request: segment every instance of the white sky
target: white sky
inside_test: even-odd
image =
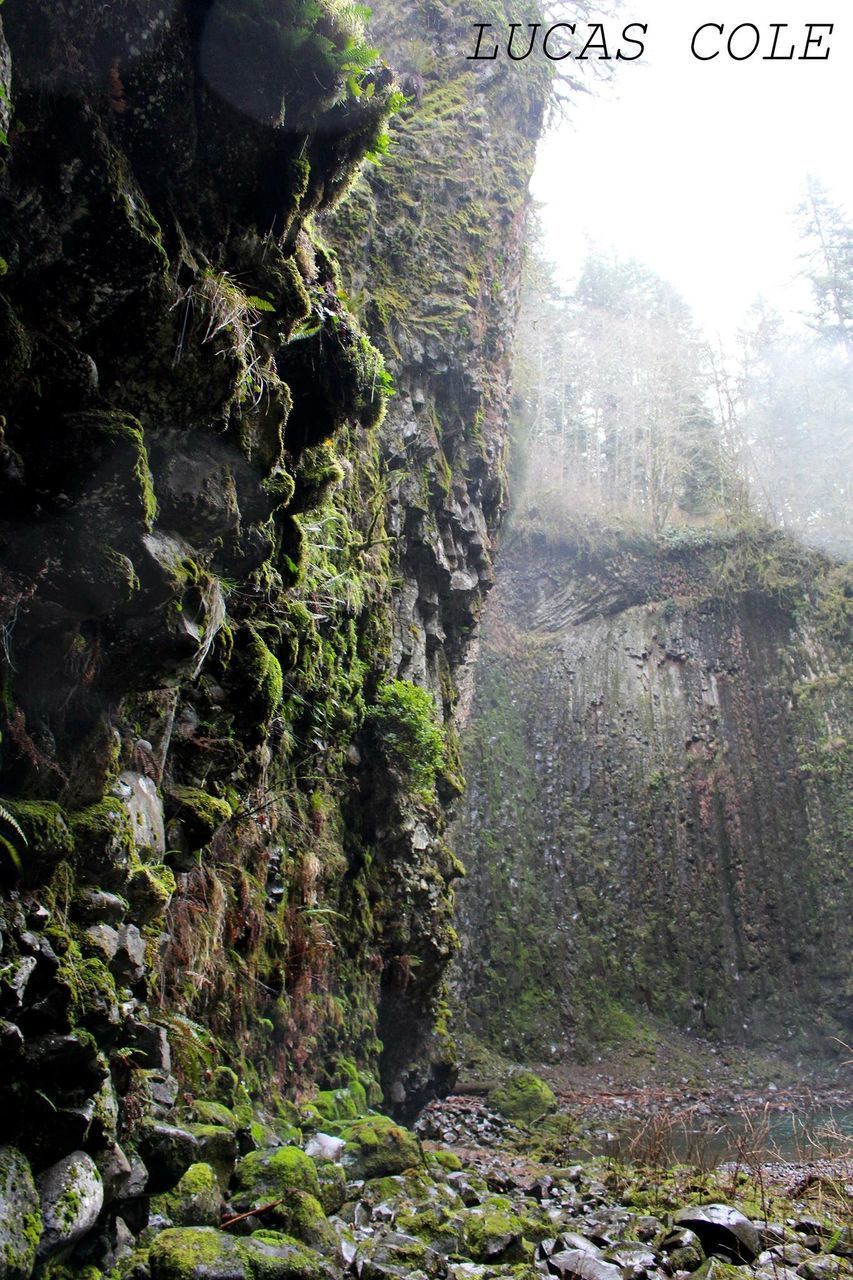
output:
[[[640,61],[619,64],[612,82],[576,99],[571,121],[543,139],[533,185],[534,197],[542,203],[547,255],[557,266],[562,284],[570,285],[590,244],[641,260],[670,281],[681,292],[708,333],[732,334],[759,292],[792,314],[803,305],[802,287],[787,284],[797,269],[797,242],[790,213],[799,202],[806,174],[810,172],[827,186],[836,200],[853,212],[853,3],[843,9],[840,0],[751,0],[625,0],[617,17],[605,21],[607,33],[617,37],[626,21],[649,22],[646,50]],[[726,33],[740,22],[751,22],[767,32],[768,42],[751,61],[698,62],[689,53],[692,34],[701,23],[726,23]],[[759,54],[769,51],[770,23],[787,22],[801,43],[806,22],[835,22],[828,61],[759,62]]]

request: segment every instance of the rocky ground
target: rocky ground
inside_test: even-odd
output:
[[[182,1122],[149,1120],[141,1149],[148,1183],[114,1192],[82,1151],[33,1178],[27,1162],[10,1147],[0,1152],[0,1279],[89,1280],[410,1280],[533,1280],[540,1275],[585,1280],[839,1280],[853,1276],[853,1235],[849,1226],[853,1173],[849,1152],[795,1167],[742,1162],[714,1169],[603,1157],[569,1163],[558,1159],[566,1134],[578,1121],[558,1106],[547,1084],[529,1072],[514,1072],[488,1094],[453,1096],[426,1109],[412,1132],[375,1113],[358,1114],[361,1097],[357,1084],[298,1107],[280,1103],[273,1115],[254,1110],[233,1074],[219,1071],[211,1082],[210,1098],[190,1102]],[[114,1196],[114,1211],[103,1214],[105,1194]]]

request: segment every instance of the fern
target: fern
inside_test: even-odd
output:
[[[0,803],[0,819],[13,829],[25,846],[28,842],[25,833],[16,818],[4,805]],[[9,838],[0,832],[0,849],[4,849],[18,872],[22,870],[21,860],[18,850]]]
[[[24,832],[18,821],[14,816],[4,805],[0,803],[0,818],[15,830],[20,837],[25,845],[28,843]]]

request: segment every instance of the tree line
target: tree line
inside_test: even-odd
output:
[[[674,525],[765,520],[833,553],[849,555],[853,547],[849,518],[853,409],[853,228],[845,212],[816,181],[809,181],[798,215],[802,269],[811,289],[811,305],[801,324],[792,323],[761,300],[755,304],[735,342],[711,345],[672,286],[640,263],[597,252],[588,258],[571,295],[559,293],[548,265],[535,253],[528,264],[517,344],[516,415],[527,444],[527,493],[560,499],[575,513],[634,518],[659,537]]]

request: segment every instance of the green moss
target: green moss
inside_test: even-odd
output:
[[[254,1232],[248,1239],[241,1240],[239,1244],[241,1254],[246,1264],[252,1280],[327,1280],[329,1273],[327,1266],[319,1255],[291,1236],[277,1231],[263,1230]]]
[[[48,801],[4,800],[0,802],[12,816],[26,838],[25,845],[15,830],[8,824],[3,827],[4,840],[10,841],[17,853],[16,863],[29,872],[53,866],[62,859],[70,857],[74,850],[74,837],[68,823],[65,812],[59,804]]]
[[[444,740],[437,718],[435,705],[428,691],[407,681],[393,680],[383,685],[378,692],[376,704],[371,710],[370,719],[382,749],[393,764],[403,769],[426,797],[433,797],[436,775],[442,766],[444,758]]]
[[[333,1252],[337,1246],[337,1236],[334,1228],[328,1220],[319,1199],[307,1191],[289,1190],[284,1199],[265,1215],[276,1229],[325,1252]]]
[[[363,1085],[357,1080],[346,1088],[320,1091],[311,1099],[321,1118],[326,1121],[343,1121],[356,1118],[367,1111],[367,1096]]]
[[[162,864],[139,863],[132,868],[126,891],[127,897],[137,918],[147,922],[162,916],[176,891],[177,885],[173,871]]]
[[[75,844],[82,858],[93,853],[105,855],[124,853],[129,858],[135,848],[132,824],[128,813],[119,800],[110,797],[68,815]]]
[[[236,1134],[238,1127],[238,1123],[233,1111],[223,1104],[205,1099],[193,1101],[192,1110],[195,1120],[201,1124],[222,1127]]]
[[[462,1231],[465,1250],[475,1262],[516,1262],[532,1260],[533,1244],[525,1238],[525,1231],[529,1231],[531,1223],[514,1212],[510,1201],[505,1197],[491,1196],[481,1205],[467,1211],[464,1216]],[[547,1232],[548,1228],[543,1226],[543,1231]]]
[[[163,1216],[176,1226],[218,1226],[221,1216],[222,1198],[216,1173],[210,1164],[199,1162],[189,1167],[173,1190],[152,1198],[151,1205],[152,1212]]]
[[[157,1236],[151,1246],[149,1256],[152,1280],[195,1280],[207,1274],[216,1275],[222,1268],[222,1274],[233,1274],[241,1266],[241,1257],[237,1242],[231,1237],[210,1227],[167,1228]]]
[[[248,627],[249,638],[246,648],[246,673],[252,685],[262,709],[263,720],[268,721],[273,716],[281,703],[283,695],[283,677],[281,665],[254,627]]]
[[[489,1103],[508,1118],[526,1124],[530,1124],[556,1107],[556,1097],[548,1084],[530,1071],[520,1071],[510,1076],[507,1081],[489,1094]]]
[[[43,1227],[38,1196],[29,1163],[21,1152],[11,1146],[0,1146],[0,1197],[6,1205],[14,1208],[15,1214],[0,1222],[0,1272],[13,1276],[28,1276],[32,1270]]]
[[[209,794],[199,788],[187,786],[174,786],[169,790],[170,808],[173,815],[182,825],[192,849],[200,848],[208,842],[219,828],[233,816],[231,806],[225,801]]]
[[[343,1170],[339,1164],[329,1161],[322,1161],[317,1163],[317,1170],[320,1187],[319,1199],[324,1211],[327,1215],[339,1212],[346,1199],[346,1178]]]
[[[462,1162],[456,1154],[450,1151],[444,1150],[431,1151],[431,1158],[443,1169],[451,1172],[461,1170],[463,1167]]]
[[[317,1199],[321,1193],[315,1163],[299,1147],[286,1146],[274,1151],[257,1151],[249,1153],[240,1160],[235,1171],[236,1186],[243,1197],[259,1202],[265,1197],[271,1200],[293,1190],[308,1192]]]
[[[401,1173],[409,1169],[423,1167],[424,1161],[419,1141],[410,1131],[396,1124],[386,1116],[377,1115],[362,1118],[343,1127],[341,1133],[347,1144],[344,1152],[343,1163],[351,1177],[370,1179]]]

